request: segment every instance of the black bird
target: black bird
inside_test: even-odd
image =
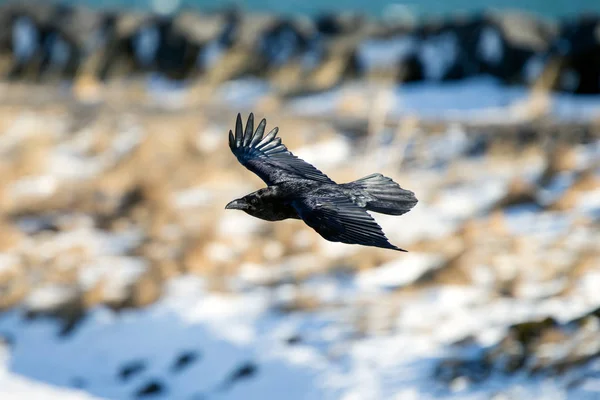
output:
[[[414,193],[401,187],[391,179],[380,174],[373,174],[353,182],[342,184],[338,184],[311,165],[293,155],[277,136],[278,130],[277,126],[264,136],[267,121],[263,118],[254,132],[254,117],[251,112],[244,130],[240,113],[237,117],[235,132],[229,131],[229,146],[240,163],[260,177],[268,186],[229,203],[225,208],[242,210],[252,216],[269,221],[277,221],[287,219],[301,219],[328,241],[355,244],[405,251],[390,243],[380,227],[367,211],[371,211],[391,215],[401,215],[411,210],[418,203]]]

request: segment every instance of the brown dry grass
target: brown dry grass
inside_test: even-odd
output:
[[[275,224],[259,222],[250,234],[222,233],[224,205],[233,197],[263,186],[263,182],[235,162],[228,149],[226,131],[232,127],[234,112],[170,111],[144,107],[148,100],[145,94],[127,87],[125,96],[119,96],[116,87],[102,87],[107,102],[80,114],[82,105],[71,99],[48,106],[0,106],[0,140],[12,129],[18,129],[20,135],[0,163],[0,209],[3,214],[0,238],[0,251],[16,251],[24,263],[14,271],[4,272],[1,279],[0,308],[18,304],[32,289],[44,284],[77,285],[81,268],[94,258],[85,248],[72,247],[49,259],[18,250],[30,238],[14,222],[22,216],[37,216],[55,213],[90,215],[94,230],[107,233],[125,232],[135,226],[142,231],[142,242],[124,255],[142,257],[150,266],[127,291],[126,298],[117,300],[105,298],[110,277],[105,277],[82,292],[80,302],[83,308],[110,303],[114,308],[146,306],[160,298],[164,282],[170,278],[189,273],[206,278],[209,288],[229,292],[231,279],[239,275],[241,266],[249,264],[265,265],[273,271],[288,269],[289,273],[275,273],[273,280],[261,284],[278,285],[285,276],[298,283],[342,269],[350,273],[361,273],[397,259],[398,254],[371,248],[359,248],[349,253],[329,254],[323,250],[323,239],[299,221],[287,221]],[[534,201],[537,187],[520,178],[519,169],[547,157],[546,180],[561,172],[575,169],[576,150],[571,146],[557,146],[548,155],[541,144],[519,149],[511,140],[494,138],[483,165],[493,171],[512,168],[514,172],[506,194],[488,214],[463,221],[457,231],[441,237],[419,240],[405,245],[411,252],[441,255],[445,260],[442,266],[399,291],[406,295],[434,285],[472,285],[474,266],[485,265],[494,272],[498,292],[515,294],[522,276],[506,266],[532,264],[546,268],[554,274],[564,273],[564,266],[546,264],[530,254],[540,251],[534,241],[516,236],[510,232],[503,209],[509,205]],[[443,189],[469,182],[476,171],[460,160],[453,160],[445,174],[429,181],[421,181],[405,164],[404,150],[407,141],[414,138],[418,154],[427,156],[429,139],[444,132],[445,126],[425,127],[418,119],[408,118],[395,125],[396,145],[382,171],[409,188],[427,188],[426,193],[418,193],[422,205],[436,205]],[[37,198],[15,198],[11,191],[12,184],[26,177],[44,174],[58,148],[82,141],[87,134],[87,143],[78,155],[88,160],[106,157],[115,161],[98,173],[81,180],[58,179],[56,192]],[[363,134],[353,145],[363,166],[340,165],[324,171],[340,182],[356,179],[358,174],[372,172],[372,160],[364,157],[364,134],[371,132],[371,141],[386,123],[386,110],[370,108],[371,99],[363,93],[350,93],[341,106],[340,115],[364,116],[366,122]],[[279,126],[291,150],[337,138],[339,131],[332,124],[278,115],[284,99],[276,96],[262,104],[256,118],[269,113],[269,127]],[[578,173],[576,183],[550,209],[568,213],[574,208],[579,195],[599,188],[597,169],[591,167]],[[577,247],[571,278],[575,279],[596,266],[594,256]],[[196,204],[178,208],[176,201],[181,192],[201,187],[210,197]],[[310,310],[324,306],[308,292],[282,308],[287,311]],[[137,131],[139,142],[119,158],[113,148],[130,130]],[[53,230],[34,234],[36,243],[43,243],[74,227],[62,225]],[[83,81],[79,97],[91,96],[85,86]],[[192,97],[211,89],[198,86]],[[593,232],[593,220],[580,226]],[[238,214],[240,225],[251,218]],[[558,248],[564,246],[558,238],[553,245]],[[553,274],[539,278],[552,280]]]

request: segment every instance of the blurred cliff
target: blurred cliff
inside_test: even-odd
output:
[[[168,15],[131,11],[96,10],[50,2],[7,1],[0,8],[0,77],[10,81],[56,82],[62,79],[73,80],[86,79],[106,82],[154,72],[176,80],[199,80],[214,84],[242,76],[266,78],[280,94],[291,95],[328,89],[350,80],[371,79],[392,83],[423,81],[454,81],[480,75],[492,76],[507,84],[519,84],[541,89],[586,94],[600,93],[600,16],[592,14],[550,21],[519,12],[484,12],[465,15],[415,20],[402,14],[379,21],[357,13],[328,14],[322,13],[315,16],[283,17],[242,12],[235,8],[225,8],[208,13],[184,8]]]

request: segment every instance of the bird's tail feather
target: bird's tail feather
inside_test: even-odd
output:
[[[367,210],[379,213],[391,215],[401,215],[408,212],[416,205],[418,201],[412,191],[404,189],[390,178],[378,173],[375,173],[350,183],[355,187],[358,187],[367,192],[369,196],[373,200],[369,200],[366,205]]]

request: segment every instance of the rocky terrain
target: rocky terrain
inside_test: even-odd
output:
[[[5,80],[48,82],[80,80],[118,81],[128,77],[156,74],[178,81],[199,81],[214,85],[236,78],[252,76],[266,79],[280,95],[293,96],[327,90],[349,81],[368,79],[388,84],[394,83],[459,81],[478,76],[492,76],[507,85],[525,85],[540,90],[584,94],[600,94],[600,16],[592,13],[552,22],[520,12],[484,12],[438,19],[415,20],[402,14],[381,21],[354,13],[331,14],[323,13],[313,17],[278,16],[243,12],[235,8],[208,10],[185,8],[169,14],[106,9],[98,10],[69,6],[55,2],[25,0],[4,2],[0,10],[0,76]]]

